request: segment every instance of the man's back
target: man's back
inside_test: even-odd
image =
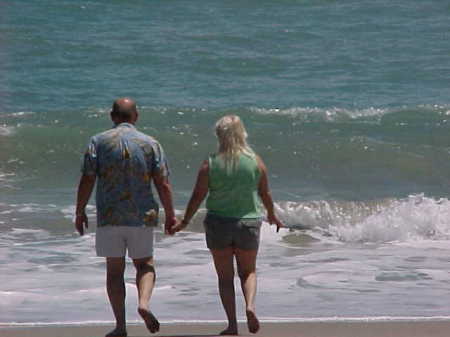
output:
[[[120,123],[114,128],[101,133],[92,137],[85,159],[83,173],[91,175],[95,174],[98,178],[96,199],[97,205],[97,218],[98,226],[112,225],[127,226],[153,226],[157,225],[158,205],[154,199],[151,188],[151,177],[156,173],[167,175],[167,168],[165,158],[160,145],[155,139],[136,130],[133,124],[127,123]]]

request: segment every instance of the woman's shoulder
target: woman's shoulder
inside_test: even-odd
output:
[[[254,152],[242,152],[241,155],[241,157],[243,157],[252,161],[256,161],[254,162],[258,163],[262,160],[261,159],[258,154],[257,154]]]
[[[209,170],[209,161],[210,160],[207,159],[203,160],[200,167],[199,172],[208,172]]]
[[[262,159],[259,155],[255,154],[255,160],[258,168],[261,173],[264,173],[266,171],[266,167]]]

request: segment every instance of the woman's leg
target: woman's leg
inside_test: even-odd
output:
[[[257,286],[256,269],[256,264],[257,250],[243,250],[236,247],[235,251],[237,263],[238,273],[241,282],[241,286],[244,296],[246,304],[246,311],[248,328],[251,333],[256,333],[259,329],[259,323],[255,311],[255,299]]]
[[[219,334],[223,335],[238,335],[238,329],[236,315],[236,313],[234,279],[234,267],[233,262],[234,254],[232,246],[224,249],[211,249],[212,254],[218,278],[218,283],[219,291],[222,303],[228,319],[228,327]]]

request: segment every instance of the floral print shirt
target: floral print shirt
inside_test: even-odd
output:
[[[97,226],[156,226],[158,222],[158,205],[153,196],[151,185],[153,175],[169,176],[168,165],[161,145],[153,138],[137,130],[133,124],[127,123],[120,123],[113,128],[92,137],[84,158],[82,169],[83,175],[97,175],[96,199],[97,211]]]

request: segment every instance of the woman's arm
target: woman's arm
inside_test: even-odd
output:
[[[275,214],[273,202],[271,194],[269,187],[267,173],[267,169],[261,158],[257,156],[258,165],[261,175],[258,188],[258,192],[263,204],[267,211],[267,219],[270,224],[275,224],[277,227],[277,233],[281,227],[284,227],[284,224],[279,220]]]
[[[196,212],[208,193],[208,186],[209,168],[209,164],[207,159],[202,164],[199,170],[196,183],[190,199],[186,208],[184,216],[182,220],[175,228],[176,231],[180,231],[186,227]]]

